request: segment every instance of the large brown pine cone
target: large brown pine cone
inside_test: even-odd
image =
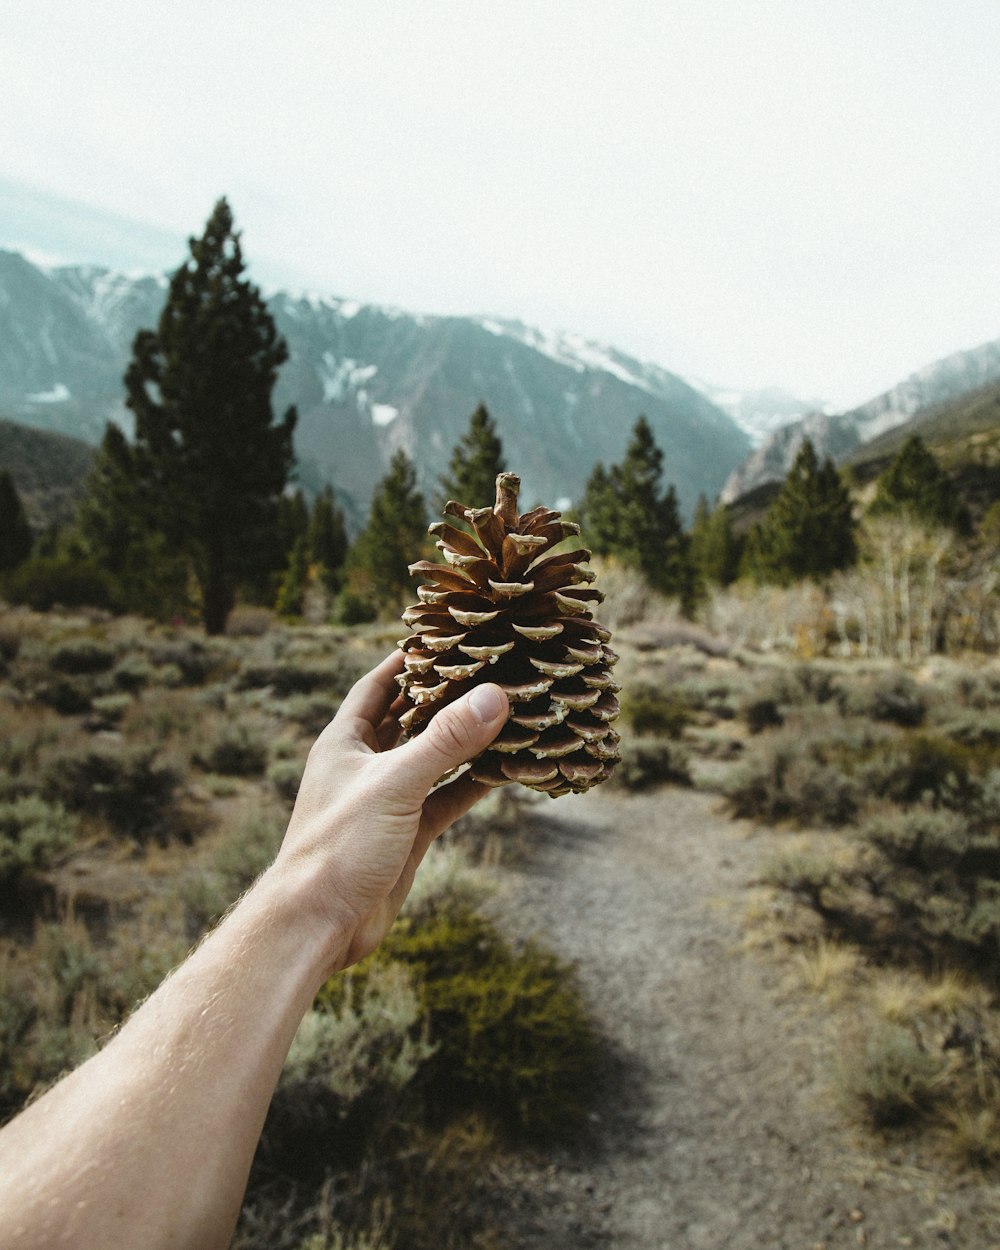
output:
[[[607,646],[611,633],[592,618],[591,607],[603,599],[601,592],[589,586],[595,575],[583,565],[592,555],[586,548],[549,555],[550,549],[580,531],[577,525],[563,521],[559,512],[539,507],[519,517],[517,510],[518,476],[506,472],[497,477],[496,507],[473,509],[449,500],[443,514],[467,523],[468,530],[442,521],[429,527],[448,564],[419,561],[409,571],[425,580],[417,591],[420,602],[407,609],[402,618],[413,632],[399,644],[405,653],[405,670],[398,679],[411,706],[400,719],[409,737],[421,732],[438,709],[480,682],[497,682],[506,692],[511,704],[510,718],[490,747],[471,762],[472,774],[493,787],[515,781],[555,796],[584,791],[608,779],[618,759],[619,736],[611,726],[620,711],[611,669],[619,657]]]

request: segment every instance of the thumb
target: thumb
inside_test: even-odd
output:
[[[412,790],[415,800],[422,802],[428,791],[442,775],[468,761],[487,747],[493,740],[506,720],[508,712],[508,700],[504,691],[494,683],[481,684],[437,713],[420,735],[383,758],[391,761],[399,779],[405,778],[408,790]]]

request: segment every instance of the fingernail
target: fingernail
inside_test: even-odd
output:
[[[481,723],[485,723],[495,720],[504,709],[504,701],[502,692],[495,686],[491,684],[487,684],[476,687],[469,696],[468,703],[476,719]]]

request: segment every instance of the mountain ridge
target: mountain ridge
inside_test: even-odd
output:
[[[719,499],[730,504],[770,483],[779,482],[787,475],[804,440],[810,438],[820,458],[829,457],[841,464],[860,447],[890,430],[906,425],[921,413],[1000,378],[1000,337],[965,351],[952,353],[912,373],[895,386],[863,404],[844,413],[813,412],[774,431],[728,478]]]
[[[747,453],[751,441],[734,420],[676,374],[575,334],[550,335],[520,322],[482,316],[427,315],[310,292],[274,291],[266,298],[290,352],[273,394],[276,411],[295,403],[299,411],[296,444],[301,484],[314,491],[328,481],[353,498],[353,520],[357,525],[393,453],[401,446],[414,460],[419,484],[431,501],[452,450],[478,403],[485,402],[498,426],[508,463],[522,474],[525,499],[549,502],[579,498],[596,460],[620,461],[636,418],[645,414],[665,455],[665,480],[675,483],[682,508],[689,516],[700,493],[715,496],[728,473]],[[40,267],[14,251],[0,251],[0,410],[17,422],[98,443],[109,419],[132,430],[121,381],[136,330],[155,326],[167,291],[164,277],[130,275],[95,265]]]

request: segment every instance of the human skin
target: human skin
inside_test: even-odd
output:
[[[94,1057],[63,1079],[0,1131],[0,1250],[223,1250],[230,1244],[263,1120],[296,1028],[325,979],[373,951],[396,917],[429,844],[487,791],[465,774],[432,790],[438,779],[486,747],[507,719],[507,699],[499,687],[486,684],[441,710],[420,736],[399,746],[397,684],[403,658],[397,652],[355,685],[310,752],[294,811],[276,860],[218,926]]]

